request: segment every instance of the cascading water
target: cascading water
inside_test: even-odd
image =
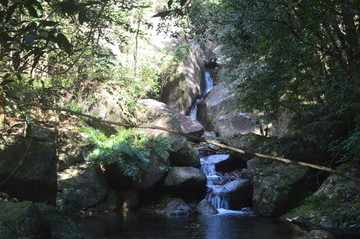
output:
[[[207,182],[208,192],[205,198],[208,201],[217,209],[223,208],[221,209],[230,209],[230,197],[228,188],[224,186],[230,179],[228,176],[224,176],[217,172],[216,173],[215,164],[228,159],[229,155],[211,155],[206,157],[201,158],[201,169],[205,174],[207,178]]]
[[[209,72],[205,72],[205,87],[204,92],[203,94],[205,95],[213,89],[213,78],[212,78],[210,73]]]
[[[212,78],[210,73],[209,72],[205,72],[205,87],[202,94],[204,96],[213,89],[213,78]],[[189,115],[187,115],[193,119],[197,119],[197,113],[198,105],[205,99],[203,97],[196,99],[196,100],[193,104],[190,109]]]

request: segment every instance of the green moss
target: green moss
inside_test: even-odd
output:
[[[13,203],[0,203],[0,221],[10,221],[20,217],[27,213],[31,208],[34,205],[30,202],[20,202],[15,204]]]
[[[360,225],[360,206],[358,200],[354,203],[350,203],[346,201],[344,195],[338,193],[330,198],[323,194],[315,194],[305,199],[303,204],[292,211],[291,214],[300,215],[304,217],[310,218],[314,215],[318,215],[315,217],[319,217],[319,215],[326,216],[336,225],[341,226]]]

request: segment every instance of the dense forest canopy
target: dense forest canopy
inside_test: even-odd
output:
[[[117,89],[121,90],[124,104],[131,110],[131,100],[143,97],[155,97],[160,88],[160,71],[153,67],[155,59],[147,59],[141,62],[138,50],[138,38],[145,39],[144,27],[155,28],[148,21],[153,15],[164,20],[159,29],[177,37],[181,32],[170,31],[166,22],[169,18],[177,26],[182,27],[187,39],[193,39],[204,44],[211,42],[221,46],[221,53],[224,57],[223,65],[228,71],[228,78],[238,82],[239,104],[250,112],[257,110],[265,113],[265,118],[270,121],[282,107],[290,113],[296,128],[300,129],[305,124],[315,119],[322,120],[340,120],[346,124],[347,130],[343,138],[331,146],[334,151],[346,151],[350,158],[360,152],[359,103],[359,75],[360,71],[359,22],[360,0],[264,0],[152,1],[98,1],[76,0],[57,1],[49,0],[1,0],[0,5],[0,76],[0,128],[4,125],[5,109],[10,116],[26,117],[26,110],[10,100],[7,96],[46,103],[55,105],[58,97],[71,87],[86,82],[116,82]],[[122,62],[116,62],[114,54],[105,46],[106,42],[114,44],[114,40],[124,57]],[[147,10],[155,8],[157,12]],[[239,74],[245,76],[239,80]],[[144,84],[150,87],[144,89]]]
[[[250,111],[258,110],[266,113],[268,119],[274,118],[280,108],[284,108],[291,113],[296,128],[300,130],[303,125],[316,120],[338,120],[346,124],[347,130],[343,137],[330,146],[332,150],[337,152],[345,150],[349,159],[359,154],[359,109],[360,103],[359,99],[360,55],[359,41],[360,25],[360,1],[354,0],[303,0],[299,1],[289,0],[225,0],[221,1],[194,2],[189,17],[193,25],[191,33],[205,42],[214,42],[222,46],[221,51],[226,57],[226,68],[231,70],[229,76],[238,81],[240,104]],[[239,81],[239,74],[245,74],[244,78]]]

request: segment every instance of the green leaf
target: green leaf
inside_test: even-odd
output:
[[[170,9],[173,3],[173,0],[169,0],[168,3],[168,8]]]
[[[72,51],[72,45],[68,40],[64,34],[60,33],[58,33],[56,37],[56,44],[57,42],[60,46],[61,47],[66,51],[66,53],[70,54]]]
[[[25,6],[27,9],[29,13],[32,17],[39,18],[38,14],[36,10],[33,6],[29,5],[25,5]]]

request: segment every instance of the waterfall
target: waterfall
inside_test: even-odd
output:
[[[203,96],[205,95],[213,89],[213,78],[212,78],[210,73],[209,72],[205,72],[205,87],[203,90]],[[191,117],[193,119],[197,119],[197,112],[198,106],[204,99],[202,96],[201,98],[197,98],[191,107],[188,116]]]
[[[193,119],[197,119],[197,112],[198,106],[203,100],[203,98],[197,98],[195,102],[190,109],[189,117]]]
[[[204,95],[205,95],[213,89],[213,78],[212,78],[210,73],[209,72],[205,72],[205,84]]]
[[[230,209],[230,197],[228,188],[224,186],[224,185],[231,180],[228,176],[224,176],[217,172],[216,171],[215,164],[228,159],[229,155],[209,155],[211,156],[204,157],[200,159],[201,165],[201,169],[205,174],[207,178],[207,183],[208,191],[205,199],[209,201],[215,208],[220,209],[220,208],[225,209]]]

